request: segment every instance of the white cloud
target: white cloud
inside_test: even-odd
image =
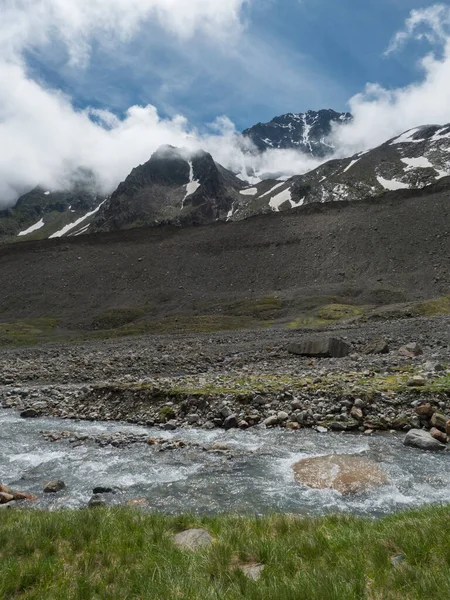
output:
[[[103,35],[102,39],[106,44],[108,38],[128,39],[149,19],[156,20],[169,32],[182,38],[189,38],[199,31],[213,37],[216,41],[234,34],[241,26],[240,13],[247,0],[57,0],[2,0],[7,3],[2,9],[2,15],[0,27],[0,46],[4,55],[7,51],[13,58],[26,47],[40,47],[56,37],[66,44],[70,59],[73,64],[85,63],[89,57],[91,39]]]
[[[401,49],[409,40],[414,39],[418,40],[425,39],[432,44],[441,43],[446,43],[449,37],[450,27],[450,6],[441,4],[436,4],[427,8],[412,10],[409,17],[406,21],[405,28],[397,33],[396,33],[384,55],[388,55]]]
[[[239,41],[239,34],[243,29],[242,9],[247,0],[92,0],[3,0],[5,5],[0,22],[0,138],[3,150],[0,156],[0,205],[13,203],[18,194],[39,184],[51,190],[63,186],[75,168],[86,167],[95,171],[104,192],[110,192],[136,165],[145,161],[162,143],[209,151],[217,161],[251,178],[252,172],[296,174],[315,167],[319,163],[292,151],[271,151],[253,158],[242,151],[243,140],[238,137],[233,124],[225,116],[215,121],[207,134],[200,134],[181,116],[162,119],[154,106],[132,106],[122,120],[107,110],[76,110],[70,98],[55,90],[48,89],[29,75],[24,59],[25,51],[49,51],[56,42],[67,49],[67,60],[78,67],[89,61],[92,41],[109,47],[110,55],[124,41],[144,32],[148,20],[157,21],[173,39],[181,40],[182,48],[191,47],[193,38],[201,34],[208,44],[228,44],[228,55],[241,64],[241,84],[248,85],[251,74],[263,82],[266,71],[272,73],[266,91],[284,99],[296,79],[314,81],[299,75],[289,62],[279,61],[265,40],[256,45],[251,38]],[[438,56],[428,55],[421,61],[422,76],[420,81],[403,88],[388,90],[377,84],[370,84],[350,101],[355,122],[336,134],[336,142],[340,147],[340,155],[347,155],[374,146],[407,129],[429,122],[444,123],[450,121],[450,42],[443,26],[450,17],[450,9],[438,5],[422,11],[413,11],[402,32],[394,37],[391,52],[419,34],[440,45]]]
[[[450,35],[446,26],[450,24],[450,6],[436,5],[429,8],[412,11],[404,29],[394,37],[389,49],[389,54],[398,49],[409,40],[416,38],[420,27],[420,36],[435,44],[439,44],[438,54],[429,53],[419,63],[421,74],[420,80],[403,88],[387,89],[378,84],[368,84],[363,92],[354,96],[350,101],[350,109],[355,118],[353,123],[335,134],[335,144],[340,147],[339,155],[349,155],[378,145],[390,138],[416,126],[428,124],[444,124],[450,121]]]
[[[0,204],[11,204],[20,193],[38,184],[52,190],[65,186],[76,168],[85,167],[94,171],[104,192],[110,192],[137,165],[147,160],[160,145],[166,144],[210,151],[216,160],[243,173],[284,171],[292,174],[304,171],[316,164],[296,152],[271,153],[253,159],[241,150],[246,143],[239,138],[233,124],[227,118],[220,118],[211,126],[208,134],[200,135],[181,115],[162,120],[154,106],[131,106],[122,120],[107,110],[89,109],[81,111],[75,109],[70,98],[58,91],[49,89],[29,76],[24,59],[24,51],[51,52],[55,44],[67,48],[67,61],[78,68],[88,63],[92,41],[108,46],[110,56],[123,41],[135,35],[142,36],[147,20],[156,21],[165,29],[166,34],[192,45],[188,38],[202,33],[205,43],[219,45],[226,41],[228,54],[251,70],[262,68],[261,61],[267,66],[270,50],[258,46],[260,52],[248,47],[248,40],[242,46],[246,51],[247,61],[232,47],[243,28],[241,10],[248,0],[98,0],[8,0],[0,24],[0,81],[6,83],[0,87],[0,138],[3,148],[9,149],[0,156]],[[293,72],[289,71],[285,75],[290,82]]]

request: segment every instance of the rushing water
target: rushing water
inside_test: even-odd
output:
[[[259,514],[271,511],[310,514],[344,511],[360,514],[380,515],[425,503],[450,501],[450,456],[446,453],[428,453],[402,446],[402,436],[393,435],[357,436],[330,433],[322,435],[310,430],[297,431],[254,429],[247,431],[184,429],[171,433],[119,423],[64,421],[53,419],[23,420],[14,411],[0,411],[0,427],[2,441],[0,449],[0,483],[41,496],[35,507],[42,508],[80,507],[87,503],[95,486],[104,485],[119,488],[111,502],[124,503],[129,499],[146,497],[152,509],[169,513],[190,512],[204,513],[229,512]],[[390,483],[366,493],[346,497],[329,490],[314,490],[298,484],[293,479],[292,464],[300,459],[330,453],[360,454],[376,461],[389,475]],[[44,439],[41,431],[69,430],[93,435],[111,432],[135,433],[193,442],[208,447],[218,441],[226,443],[234,453],[232,458],[209,452],[195,446],[179,450],[160,452],[157,447],[139,444],[120,449],[109,446],[104,449],[90,441],[74,448],[67,441],[49,442]],[[56,495],[41,493],[45,483],[54,479],[64,479],[68,489]]]

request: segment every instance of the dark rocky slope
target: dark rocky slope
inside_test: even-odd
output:
[[[359,303],[391,303],[448,295],[450,254],[449,193],[433,186],[426,190],[393,192],[375,200],[310,205],[282,213],[264,215],[240,222],[182,229],[168,226],[120,231],[74,238],[6,245],[0,248],[0,270],[2,281],[0,293],[0,312],[2,322],[33,317],[55,317],[65,327],[86,327],[96,315],[110,308],[150,306],[154,318],[177,313],[204,314],[211,304],[245,299],[252,300],[274,293],[284,299],[288,308],[307,298],[337,296]]]

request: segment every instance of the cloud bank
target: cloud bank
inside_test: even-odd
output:
[[[46,87],[28,73],[25,58],[28,53],[51,50],[56,45],[70,65],[80,68],[88,63],[93,42],[114,49],[117,44],[144,32],[147,24],[157,22],[176,43],[183,45],[200,35],[208,44],[221,45],[230,49],[245,32],[243,7],[251,0],[70,0],[4,0],[5,6],[0,24],[0,139],[2,146],[0,157],[0,206],[12,205],[20,194],[39,184],[51,189],[63,188],[75,168],[86,167],[95,172],[103,192],[108,193],[138,164],[145,162],[160,145],[168,144],[209,151],[218,162],[251,179],[254,172],[293,175],[314,168],[319,163],[292,151],[273,151],[253,157],[242,151],[244,143],[229,120],[223,117],[211,124],[207,133],[200,133],[182,116],[162,119],[154,106],[132,106],[121,119],[109,111],[92,109],[76,110],[70,97]],[[419,36],[432,44],[432,50],[420,63],[420,81],[401,89],[387,90],[377,84],[369,84],[364,91],[350,100],[350,107],[355,117],[354,123],[334,134],[339,155],[348,155],[372,147],[405,130],[429,122],[443,123],[450,121],[450,41],[447,26],[450,22],[450,7],[436,5],[421,11],[412,11],[403,31],[394,36],[387,54],[400,51],[405,45]]]
[[[386,52],[388,56],[400,51],[410,42],[416,40],[425,40],[431,44],[430,52],[418,64],[421,74],[419,81],[403,88],[388,90],[377,84],[368,84],[363,92],[350,99],[350,110],[354,116],[354,123],[335,134],[335,143],[339,150],[339,155],[346,156],[377,146],[392,137],[416,126],[430,124],[444,124],[450,121],[450,7],[439,4],[420,10],[413,10],[406,22],[405,28],[394,36]]]

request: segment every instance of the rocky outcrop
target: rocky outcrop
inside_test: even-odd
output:
[[[321,338],[323,339],[303,340],[299,342],[293,343],[288,346],[288,351],[289,353],[301,356],[321,358],[341,358],[347,356],[351,350],[351,346],[343,340],[336,338]]]

